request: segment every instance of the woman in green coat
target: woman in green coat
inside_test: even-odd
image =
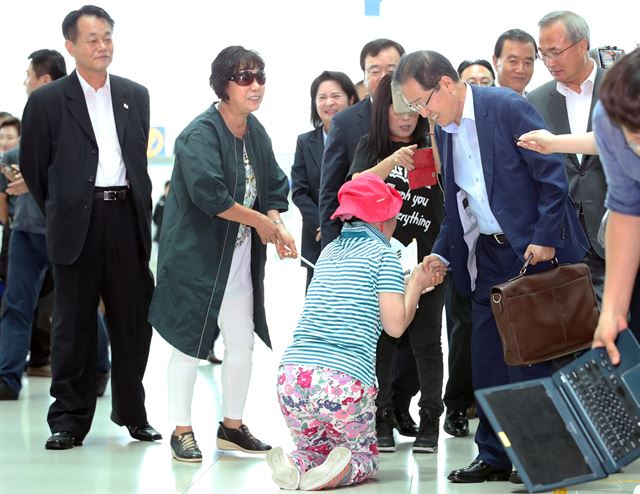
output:
[[[262,453],[271,448],[252,436],[242,419],[250,378],[254,331],[270,347],[264,307],[264,273],[267,243],[274,243],[281,257],[298,257],[294,240],[285,228],[279,213],[288,210],[288,179],[276,163],[270,140],[263,127],[251,113],[260,107],[265,87],[264,62],[258,54],[236,45],[223,49],[212,63],[210,85],[221,100],[192,121],[179,136],[175,145],[175,161],[170,192],[166,200],[158,257],[158,279],[150,310],[150,323],[174,348],[169,362],[168,375],[170,416],[176,426],[171,438],[172,455],[179,461],[199,462],[203,460],[191,428],[191,404],[199,359],[205,359],[212,345],[215,327],[219,325],[225,346],[222,374],[224,420],[220,424],[217,435],[217,448]]]

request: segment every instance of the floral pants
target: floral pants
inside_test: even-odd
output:
[[[377,392],[376,386],[366,386],[360,381],[347,374],[323,367],[294,365],[283,365],[279,367],[277,391],[280,407],[297,449],[291,453],[290,458],[301,474],[312,468],[322,464],[331,450],[339,446],[349,448],[352,453],[351,476],[342,486],[361,482],[377,473],[379,463],[375,425],[375,399]]]

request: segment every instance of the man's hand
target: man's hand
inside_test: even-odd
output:
[[[429,255],[424,258],[420,266],[425,276],[426,283],[427,283],[426,287],[435,287],[443,282],[447,272],[447,266],[441,259],[434,255]]]
[[[530,265],[535,265],[540,262],[551,261],[555,256],[556,249],[553,247],[549,247],[541,246],[533,244],[529,244],[524,254],[525,261],[531,255],[533,256],[530,262]]]
[[[9,182],[6,191],[7,195],[17,196],[22,195],[29,192],[28,188],[20,173],[17,173],[15,181]]]
[[[599,319],[597,327],[594,334],[592,348],[605,347],[611,361],[614,365],[618,365],[620,361],[620,355],[615,343],[618,333],[628,327],[628,323],[626,317],[622,316],[609,315],[605,313],[601,313]]]

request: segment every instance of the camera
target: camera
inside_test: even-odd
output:
[[[622,57],[626,52],[622,49],[617,48],[617,46],[605,46],[596,49],[597,55],[597,61],[602,69],[606,69],[610,68],[614,64],[616,60]]]

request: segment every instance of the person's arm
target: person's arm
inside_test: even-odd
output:
[[[397,338],[401,336],[414,318],[417,306],[421,295],[425,289],[438,285],[444,280],[446,269],[442,269],[443,264],[439,261],[428,262],[428,257],[412,271],[406,286],[405,293],[387,292],[382,292],[378,294],[381,321],[384,331],[391,336]]]
[[[3,192],[0,192],[0,221],[2,225],[7,226],[9,218],[8,211],[8,203],[7,194]]]
[[[605,347],[613,365],[618,364],[620,360],[620,355],[614,343],[618,332],[628,327],[627,317],[633,288],[640,264],[640,217],[627,215],[611,211],[606,232],[606,264],[605,281],[602,308],[598,324],[594,334],[593,348]]]
[[[46,106],[41,100],[41,95],[36,91],[29,96],[23,113],[19,162],[21,174],[31,194],[41,211],[45,214],[45,204],[48,188],[48,175],[51,158],[51,136],[49,132],[50,124],[47,117]]]
[[[593,132],[578,134],[565,134],[555,135],[544,129],[540,129],[525,133],[518,138],[517,146],[544,154],[559,153],[568,153],[598,155]]]
[[[298,256],[295,240],[289,232],[279,214],[288,210],[289,203],[288,199],[289,189],[289,180],[277,163],[269,138],[268,147],[268,193],[267,216],[277,228],[275,243],[276,249],[280,258],[294,258]]]
[[[564,204],[567,199],[569,185],[565,168],[559,155],[545,155],[519,147],[515,149],[526,164],[531,179],[535,184],[537,191],[537,215],[529,244],[523,253],[523,257],[533,253],[532,265],[552,259],[555,254],[555,249],[563,246],[563,239],[562,232],[564,217]],[[524,134],[533,129],[544,129],[545,123],[530,103],[514,94],[507,109],[510,127],[506,129],[510,137]]]
[[[224,211],[217,213],[217,216],[226,220],[232,221],[250,226],[254,228],[260,237],[263,244],[271,243],[275,243],[278,235],[278,227],[273,220],[266,215],[252,209],[250,209],[238,203],[234,203],[231,207]]]
[[[392,154],[384,159],[374,166],[353,174],[351,178],[355,178],[362,173],[373,173],[380,177],[383,181],[387,178],[395,166],[401,166],[410,171],[414,169],[413,160],[414,151],[418,146],[414,144],[412,145],[403,147],[397,150]]]

